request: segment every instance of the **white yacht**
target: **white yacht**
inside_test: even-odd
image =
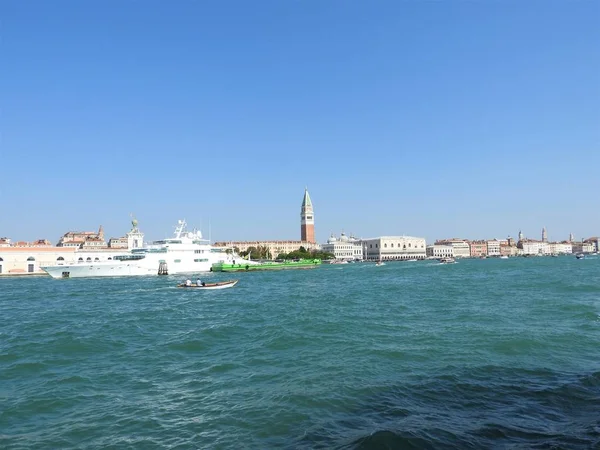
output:
[[[156,241],[149,245],[139,248],[135,248],[121,255],[114,256],[113,260],[93,262],[83,262],[66,265],[45,266],[41,268],[54,278],[97,277],[132,276],[209,272],[214,263],[226,263],[230,264],[242,259],[239,255],[227,253],[225,248],[213,247],[208,240],[203,239],[201,232],[196,230],[190,232],[186,230],[186,220],[179,220],[174,237]],[[253,262],[244,260],[244,264],[253,264]]]

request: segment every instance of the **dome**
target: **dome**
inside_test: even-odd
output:
[[[342,232],[340,237],[340,241],[347,242],[349,241],[349,238]]]
[[[332,233],[330,237],[327,242],[328,243],[330,244],[333,243],[337,242],[337,240],[334,234]]]

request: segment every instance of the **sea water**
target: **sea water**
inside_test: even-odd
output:
[[[394,448],[598,448],[600,444],[600,259],[554,258],[463,260],[449,266],[430,261],[394,262],[378,267],[371,263],[325,266],[310,270],[229,274],[201,274],[205,282],[236,278],[240,280],[235,288],[215,291],[176,288],[182,277],[97,278],[93,279],[0,278],[0,449],[112,448],[151,449],[220,448],[359,448],[363,449]]]

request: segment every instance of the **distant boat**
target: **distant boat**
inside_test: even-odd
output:
[[[239,280],[230,280],[221,282],[213,283],[205,283],[200,285],[194,284],[189,285],[183,284],[179,284],[176,286],[180,288],[197,289],[204,289],[208,290],[223,289],[232,287],[237,284]]]
[[[576,254],[576,259],[584,259],[585,257],[586,256],[582,253],[578,253],[580,254]]]
[[[456,262],[454,258],[450,257],[444,257],[439,260],[440,264],[451,264]]]
[[[506,255],[502,255],[504,256],[500,256],[500,259],[506,259],[510,258]]]
[[[378,262],[377,261],[376,266],[382,266],[386,264],[382,261],[381,257]]]

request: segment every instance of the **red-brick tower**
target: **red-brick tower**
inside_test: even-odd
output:
[[[315,243],[314,224],[314,213],[312,203],[307,188],[305,188],[305,191],[301,209],[301,241],[311,243]]]

